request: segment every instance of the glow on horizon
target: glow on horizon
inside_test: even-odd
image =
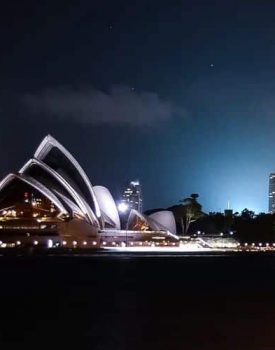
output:
[[[261,210],[259,206],[253,204],[253,203],[246,202],[243,204],[239,204],[239,203],[235,206],[233,208],[233,212],[237,212],[241,213],[244,209],[247,209],[252,211],[256,214],[263,212],[267,213],[266,212],[266,211]]]

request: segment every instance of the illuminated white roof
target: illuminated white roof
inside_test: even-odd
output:
[[[168,236],[177,240],[180,238],[176,235],[176,225],[173,213],[169,211],[163,211],[157,212],[149,216],[147,216],[141,213],[134,209],[133,208],[130,212],[128,219],[127,225],[127,229],[128,231],[131,227],[136,217],[140,218],[150,229],[151,230],[156,232],[161,231],[166,231],[167,238]],[[160,213],[165,213],[161,216]]]
[[[23,175],[9,174],[0,182],[0,192],[10,183],[13,181],[18,180],[23,182],[27,184],[35,189],[47,198],[58,208],[60,212],[58,216],[66,215],[70,215],[66,209],[54,193],[53,193],[47,188],[43,185],[34,179],[28,176]]]
[[[85,192],[85,199],[90,205],[94,206],[96,217],[100,220],[100,210],[91,184],[88,177],[80,165],[67,149],[66,149],[55,139],[51,135],[47,135],[43,140],[37,149],[35,153],[34,157],[42,161],[43,161],[51,167],[51,166],[46,159],[52,150],[56,148],[60,153],[63,157],[69,161],[70,166],[70,170],[74,170],[78,178],[82,180],[82,184],[85,184],[84,188]],[[76,190],[79,188],[75,188],[79,185],[77,182],[75,184],[71,184]],[[66,171],[60,174],[66,178]]]
[[[83,218],[84,220],[85,216],[84,214],[77,205],[68,198],[61,193],[55,190],[54,191],[54,192],[57,196],[59,198],[69,207],[72,214],[75,214]]]
[[[143,222],[149,226],[151,225],[149,223],[146,216],[139,212],[135,209],[131,209],[131,210],[128,217],[127,225],[127,229],[130,229],[132,224],[136,217],[140,218]]]
[[[119,229],[120,229],[120,220],[116,204],[110,192],[106,187],[100,186],[94,186],[93,189],[102,214],[104,220],[108,222],[109,224],[114,225],[114,228]]]
[[[79,209],[91,224],[97,224],[98,226],[98,221],[87,202],[85,200],[68,182],[67,180],[49,166],[43,162],[37,159],[31,159],[20,169],[19,173],[26,175],[32,166],[37,166],[43,170],[47,175],[47,173],[59,183],[63,187],[64,187],[66,192],[70,194],[70,196],[74,199],[75,203],[79,208]]]
[[[176,234],[177,229],[176,228],[176,224],[175,220],[174,215],[171,211],[163,210],[165,211],[159,211],[152,214],[148,216],[148,220],[150,224],[150,226],[154,226],[154,229],[159,230],[163,229],[168,230],[171,234]]]

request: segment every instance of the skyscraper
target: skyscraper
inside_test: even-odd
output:
[[[142,212],[142,201],[143,203],[142,197],[142,193],[141,186],[140,182],[137,180],[135,181],[131,181],[127,186],[123,192],[122,197],[122,202],[128,205],[129,209],[135,209],[139,211],[140,212]]]
[[[271,213],[275,213],[275,173],[271,173],[269,177],[269,212]]]

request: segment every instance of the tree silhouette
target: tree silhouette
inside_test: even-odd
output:
[[[203,216],[202,208],[202,204],[198,203],[197,199],[199,195],[195,193],[194,193],[190,195],[191,196],[178,201],[182,204],[178,206],[177,205],[176,213],[177,211],[176,215],[180,218],[180,222],[182,230],[183,235],[186,235],[190,226],[191,222],[192,222]]]

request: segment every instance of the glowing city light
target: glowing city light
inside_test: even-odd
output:
[[[275,251],[275,242],[257,242],[253,243],[238,241],[239,231],[219,232],[213,235],[200,231],[190,232],[190,236],[181,237],[177,235],[177,230],[173,211],[163,210],[147,215],[142,213],[142,187],[138,180],[129,182],[121,197],[121,201],[115,203],[108,189],[101,186],[94,186],[95,197],[93,201],[93,192],[86,175],[81,168],[76,160],[55,140],[48,135],[38,148],[35,154],[37,159],[31,160],[16,174],[9,174],[2,183],[3,188],[12,181],[21,181],[34,189],[34,193],[26,192],[19,204],[0,209],[0,228],[1,238],[5,239],[7,232],[12,229],[23,233],[12,242],[4,243],[0,241],[0,247],[17,248],[39,245],[39,251],[45,248],[53,248],[53,254],[61,246],[69,248],[74,247],[78,253],[90,246],[96,250],[103,246],[105,250],[120,251],[151,251],[198,251],[223,250],[263,252]],[[57,200],[54,189],[50,183],[46,186],[37,179],[28,178],[26,171],[33,163],[40,166],[40,162],[51,177],[55,178],[66,191],[58,193],[62,201]],[[52,147],[57,148],[62,168],[62,174],[57,173],[46,164],[43,165],[43,161]],[[91,201],[91,207],[77,190],[71,187],[67,180],[66,172],[72,173],[77,186],[79,181],[87,187],[85,193],[90,193]],[[80,232],[76,230],[74,235],[64,235],[65,231],[69,233],[71,225],[80,224]],[[82,232],[82,224],[80,220],[88,221],[92,234],[91,236],[89,230]],[[46,201],[33,195],[40,192]],[[127,217],[131,209],[133,214],[127,222]],[[126,215],[120,214],[122,223],[117,211]],[[69,198],[66,197],[65,193],[69,193]],[[29,206],[22,203],[23,199]],[[271,177],[275,178],[275,172]],[[95,219],[101,217],[100,221]],[[37,230],[41,231],[39,236]],[[11,195],[11,199],[16,198]]]
[[[126,203],[123,202],[119,203],[118,208],[118,209],[121,213],[125,213],[128,209],[129,207]]]

